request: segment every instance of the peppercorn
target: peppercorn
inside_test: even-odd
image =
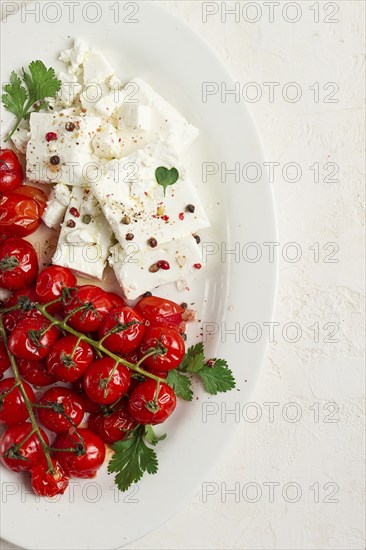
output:
[[[168,270],[170,269],[170,263],[164,260],[161,260],[157,262],[157,265],[159,269]]]
[[[183,334],[181,334],[182,339],[185,341],[187,340],[187,336],[184,332]]]
[[[188,304],[184,302],[182,304],[181,302],[181,306],[183,309],[187,309],[188,308]]]
[[[80,217],[80,212],[76,209],[78,208],[73,207],[71,208],[70,209],[70,214],[75,217],[78,218]]]
[[[82,220],[84,224],[90,224],[92,220],[91,216],[86,214],[86,215],[83,216]]]
[[[128,241],[132,241],[134,239],[134,235],[131,233],[127,233],[126,236],[126,240]]]
[[[154,238],[150,238],[148,241],[148,243],[151,248],[155,248],[157,245],[158,244],[156,239]]]
[[[159,271],[159,266],[155,263],[150,266],[149,271],[152,273],[157,273],[155,272]]]
[[[201,239],[198,235],[194,235],[195,241],[196,239],[197,244],[200,244],[201,243]]]
[[[73,228],[77,225],[76,224],[74,220],[70,220],[66,223],[67,227],[72,228]]]
[[[144,293],[143,296],[145,298],[153,296],[151,295],[153,294],[149,291],[148,291]]]
[[[131,220],[129,216],[125,215],[122,219],[123,220],[121,220],[123,224],[128,225],[131,223]]]
[[[75,125],[73,122],[67,122],[65,125],[65,129],[70,132],[74,131],[76,126]]]
[[[186,212],[193,213],[195,212],[195,206],[191,204],[188,204],[186,207]]]
[[[50,158],[50,163],[55,166],[59,165],[60,163],[60,157],[56,155]]]

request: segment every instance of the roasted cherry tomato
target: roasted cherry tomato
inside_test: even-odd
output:
[[[81,339],[80,343],[76,337],[72,335],[68,335],[57,341],[53,346],[47,358],[47,365],[49,372],[53,374],[58,380],[68,383],[74,382],[82,376],[94,359],[94,355],[93,350],[89,344]]]
[[[4,194],[0,199],[0,229],[7,234],[19,237],[24,237],[33,233],[39,226],[41,222],[41,217],[45,208],[47,200],[46,194],[41,190],[37,188],[29,186],[21,186],[10,193]]]
[[[16,237],[9,238],[0,243],[0,287],[11,290],[15,290],[25,288],[31,285],[36,278],[38,271],[38,261],[36,251],[30,243],[21,239]]]
[[[146,358],[144,364],[152,371],[168,371],[177,368],[183,360],[185,353],[185,346],[184,341],[178,332],[168,327],[152,326],[146,331],[140,348],[140,352],[142,356],[148,353],[148,351],[155,348],[159,351],[156,354]]]
[[[88,428],[98,434],[105,443],[110,444],[123,440],[137,425],[137,422],[131,418],[127,410],[126,405],[122,405],[118,409],[111,412],[107,411],[100,411],[90,414],[88,421]]]
[[[8,427],[0,439],[0,460],[7,468],[16,472],[24,471],[28,471],[34,464],[44,460],[44,453],[37,434],[30,436],[23,445],[19,446],[29,435],[32,430],[32,425],[28,422]],[[41,434],[46,444],[49,443],[48,438],[44,431],[41,429]]]
[[[12,377],[6,378],[0,381],[0,424],[13,425],[21,423],[28,419],[29,415],[22,395],[19,387],[14,387],[16,383],[16,379]],[[31,387],[27,382],[23,382],[24,389],[30,401],[34,403],[35,401],[35,395]]]
[[[85,392],[89,398],[98,403],[107,405],[115,402],[127,392],[130,384],[130,373],[127,367],[121,364],[116,367],[116,362],[111,358],[105,357],[92,363],[88,368],[84,376],[83,384]]]
[[[29,309],[25,308],[26,309],[17,309],[13,311],[7,313],[3,315],[3,323],[5,328],[8,332],[12,332],[21,319],[28,318],[43,318],[43,316],[37,309],[33,308]],[[24,303],[24,299],[27,298],[33,303],[36,301],[35,291],[34,287],[30,287],[25,289],[14,291],[13,293],[6,302],[6,308],[10,308],[17,305]]]
[[[136,305],[135,308],[143,317],[148,324],[153,325],[158,324],[161,326],[166,326],[174,329],[180,332],[184,332],[180,326],[183,320],[182,316],[185,310],[179,305],[169,300],[153,296],[149,296],[141,299]]]
[[[52,384],[57,381],[56,377],[49,373],[47,367],[46,362],[41,360],[37,361],[31,361],[24,359],[18,359],[17,362],[20,373],[24,379],[31,384],[40,387],[47,386]]]
[[[8,149],[0,149],[0,193],[6,193],[20,186],[23,180],[23,171],[20,163],[16,154],[12,150]]]
[[[21,320],[11,334],[8,341],[9,349],[14,356],[20,359],[36,360],[45,358],[58,337],[58,329],[54,326],[50,327],[50,322],[45,319],[31,318],[26,318]]]
[[[39,401],[38,415],[40,420],[45,427],[50,430],[57,433],[64,433],[70,430],[70,428],[79,426],[83,419],[85,413],[82,398],[75,392],[67,388],[59,387],[54,387],[45,392]],[[42,408],[44,407],[51,407],[49,408]]]
[[[104,317],[112,310],[114,306],[112,300],[105,291],[98,287],[91,285],[87,285],[78,287],[71,292],[71,297],[64,307],[64,312],[67,317],[77,308],[85,307],[71,316],[68,322],[71,327],[80,332],[94,332],[98,330]]]
[[[35,493],[36,494],[43,497],[47,497],[51,498],[57,495],[63,495],[68,486],[69,480],[60,464],[56,460],[52,458],[52,463],[54,468],[54,472],[49,472],[49,466],[45,460],[38,462],[32,466],[30,470],[32,487]]]
[[[41,271],[37,278],[36,289],[36,296],[38,301],[43,304],[53,301],[61,297],[63,289],[66,287],[70,288],[75,287],[77,280],[74,274],[67,268],[59,266],[52,266]],[[48,307],[47,311],[52,314],[62,310],[62,303],[57,303]]]
[[[0,379],[2,378],[4,373],[7,371],[10,366],[10,360],[4,343],[2,339],[0,337]]]
[[[119,295],[115,293],[109,292],[108,291],[108,295],[111,300],[112,300],[114,307],[124,307],[126,304],[124,299]]]
[[[173,412],[176,406],[176,395],[171,387],[164,383],[159,383],[159,388],[157,391],[157,382],[153,380],[146,380],[137,387],[131,394],[128,404],[128,411],[131,417],[139,423],[144,425],[149,424],[155,425],[164,422]]]
[[[61,451],[55,452],[55,457],[64,469],[67,475],[73,476],[79,478],[91,478],[95,477],[97,471],[103,464],[105,457],[105,445],[99,436],[87,429],[79,429],[77,433],[71,434],[63,434],[58,436],[53,446],[59,449],[75,449],[75,451]]]
[[[103,346],[107,349],[118,354],[124,354],[131,353],[139,347],[146,329],[143,318],[135,311],[131,308],[126,306],[124,307],[115,309],[104,318],[99,329],[99,338],[101,339],[111,332],[112,334],[103,340]]]

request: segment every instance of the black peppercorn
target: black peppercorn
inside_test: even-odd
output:
[[[193,213],[195,212],[195,206],[191,204],[188,204],[186,207],[186,212]]]
[[[126,236],[126,240],[128,241],[132,241],[134,239],[134,235],[131,233],[127,233]]]
[[[155,248],[157,245],[158,244],[156,239],[154,238],[150,238],[148,241],[148,243],[151,248]]]
[[[56,155],[50,158],[50,163],[55,166],[59,165],[60,163],[60,157]]]
[[[65,125],[65,129],[70,132],[74,131],[76,126],[75,125],[73,122],[67,122]]]
[[[201,240],[201,239],[198,235],[194,235],[195,241],[196,239],[197,244],[200,244]]]

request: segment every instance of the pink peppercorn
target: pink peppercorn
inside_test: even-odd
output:
[[[166,222],[170,221],[169,220],[169,216],[165,215],[161,217],[162,220]]]
[[[170,269],[170,264],[166,261],[162,260],[157,262],[157,265],[159,269],[168,270]]]
[[[180,213],[179,216],[179,218],[182,222],[184,219],[184,213]]]
[[[53,132],[48,132],[46,135],[46,141],[48,142],[52,141],[56,141],[58,138],[57,134]]]
[[[199,263],[197,263],[193,265],[194,268],[198,270],[202,268],[202,265]]]
[[[74,207],[73,206],[70,210],[70,214],[75,217],[78,218],[80,217],[80,214],[78,210]]]

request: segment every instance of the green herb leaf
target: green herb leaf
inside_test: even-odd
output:
[[[167,379],[166,380],[168,385],[173,389],[177,396],[187,401],[192,401],[193,397],[193,392],[191,388],[191,380],[187,376],[176,370],[168,371]]]
[[[57,79],[53,68],[47,69],[43,62],[38,60],[30,63],[29,68],[29,74],[22,68],[22,79],[13,71],[10,77],[10,83],[5,85],[2,100],[5,108],[16,116],[17,120],[13,129],[6,138],[5,142],[13,135],[22,119],[27,119],[32,112],[37,112],[43,108],[47,107],[49,98],[53,98],[61,88],[61,81]]]
[[[144,440],[145,430],[145,426],[140,426],[127,437],[127,438],[114,444],[111,448],[116,452],[108,464],[108,473],[116,473],[115,482],[121,491],[127,491],[130,486],[140,480],[145,472],[152,474],[156,473],[158,469],[158,463],[156,454],[154,450],[147,446]]]
[[[175,184],[179,178],[179,173],[177,169],[173,168],[169,169],[165,167],[158,167],[155,172],[156,181],[159,185],[163,186],[164,190],[164,197],[166,194],[166,188],[171,185]]]
[[[161,436],[157,436],[154,431],[152,426],[150,425],[146,425],[145,428],[145,439],[151,444],[155,446],[159,442],[165,439],[168,435],[164,434]]]
[[[207,392],[212,395],[215,395],[220,392],[226,392],[234,388],[236,384],[234,377],[225,360],[216,359],[213,367],[205,366],[196,373],[201,379]]]
[[[202,342],[192,346],[188,349],[180,366],[179,365],[179,370],[186,372],[194,373],[203,368],[205,364],[204,347]]]

